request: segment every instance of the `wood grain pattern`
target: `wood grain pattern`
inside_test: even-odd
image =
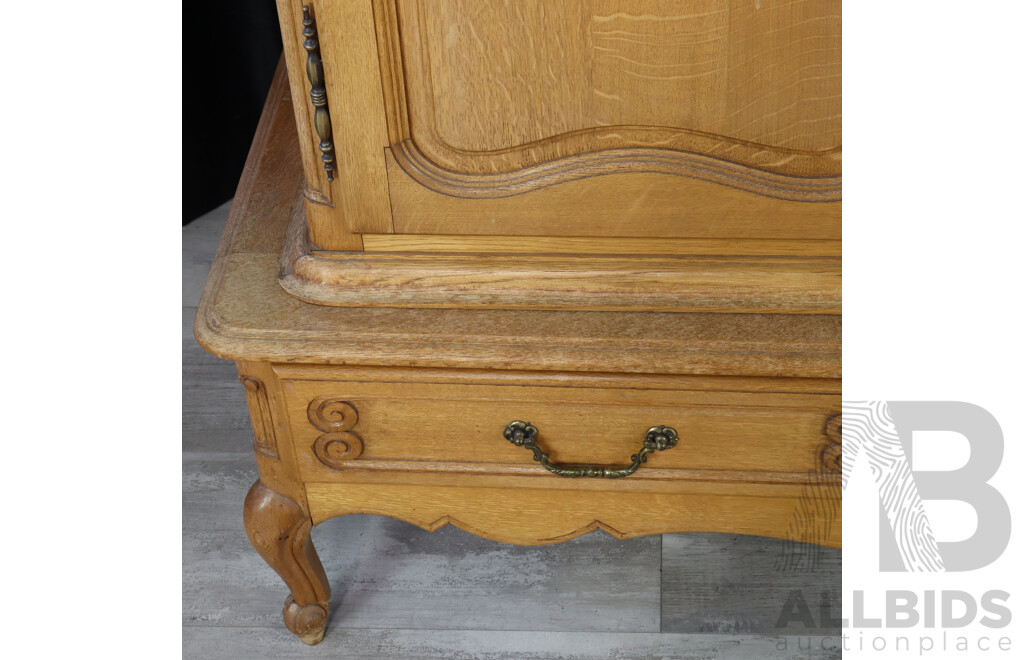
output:
[[[294,105],[295,123],[299,134],[305,137],[298,142],[305,178],[304,195],[311,205],[332,206],[332,190],[321,163],[314,126],[314,108],[304,100],[309,98],[309,84],[305,73],[306,53],[302,45],[302,3],[295,0],[277,0],[277,8],[283,43],[282,64],[279,64],[270,93],[270,98],[275,98],[275,85],[290,85],[290,97],[301,101]],[[287,71],[287,77],[281,76],[283,66]],[[319,211],[314,208],[309,212],[314,215]]]
[[[503,253],[513,244],[521,254],[587,254],[686,255],[813,256],[840,257],[842,253],[841,241],[788,239],[725,239],[589,237],[494,236],[425,235],[407,234],[364,234],[362,238],[365,252],[480,252]],[[318,257],[331,256],[337,253],[314,250],[310,253]]]
[[[408,101],[406,96],[400,31],[396,0],[371,0],[373,9],[384,106],[385,110],[389,144],[396,144],[410,138],[408,107]]]
[[[531,369],[580,372],[675,373],[804,378],[838,378],[841,372],[841,319],[838,315],[613,313],[598,316],[589,313],[521,311],[511,315],[487,310],[410,310],[343,308],[308,305],[285,293],[278,283],[279,255],[302,176],[290,99],[281,96],[268,102],[193,325],[200,344],[215,354],[232,359],[454,368],[523,369],[527,355]]]
[[[240,376],[240,380],[245,388],[246,398],[254,431],[253,449],[256,453],[272,459],[278,459],[276,437],[265,385],[260,380],[247,376]]]
[[[205,346],[236,359],[240,376],[263,384],[256,408],[265,424],[272,425],[279,461],[256,452],[260,477],[246,501],[246,527],[250,540],[293,591],[283,613],[286,625],[308,643],[320,639],[330,603],[326,578],[308,539],[311,526],[338,515],[366,513],[397,517],[431,530],[452,524],[492,539],[519,544],[557,543],[598,529],[619,538],[678,531],[755,534],[841,546],[841,508],[818,506],[816,486],[837,486],[840,477],[815,470],[822,442],[822,422],[839,394],[839,315],[606,313],[469,310],[333,309],[305,304],[288,295],[277,283],[279,258],[300,181],[295,136],[286,136],[288,99],[282,96],[268,106],[197,316],[196,335]],[[559,458],[596,457],[616,461],[627,427],[649,425],[648,414],[666,414],[692,431],[693,454],[664,455],[679,463],[651,464],[641,478],[613,482],[562,479],[505,468],[512,457],[482,450],[494,424],[495,443],[506,412],[520,416],[520,406],[543,422]],[[317,456],[316,443],[333,433],[353,433],[356,422],[368,455],[347,460],[378,468],[325,467]],[[752,256],[734,263],[829,261],[782,256],[775,260]],[[599,429],[584,443],[579,432],[591,423]],[[434,429],[453,419],[450,431]]]
[[[637,451],[647,427],[670,425],[680,434],[679,446],[653,456],[635,475],[617,481],[596,480],[607,489],[640,487],[640,483],[686,480],[781,483],[805,483],[808,472],[820,469],[821,429],[839,403],[837,394],[800,394],[679,389],[679,385],[610,377],[587,384],[568,374],[510,376],[490,383],[481,375],[466,382],[458,372],[438,373],[432,382],[406,370],[347,370],[279,367],[302,479],[308,481],[343,479],[336,469],[405,472],[436,472],[529,477],[536,488],[550,482],[577,487],[577,481],[552,476],[534,462],[530,453],[509,444],[500,431],[512,419],[528,420],[540,429],[540,443],[555,463],[616,465],[629,463],[629,456]],[[329,428],[308,413],[330,401],[334,409],[361,410],[358,420],[362,454],[326,467],[316,451],[319,434]],[[345,422],[330,431],[348,431],[356,425],[355,413],[344,413]],[[424,419],[437,420],[425,427]]]
[[[834,473],[842,473],[842,417],[840,413],[835,413],[827,419],[824,427],[824,431],[827,441],[822,450],[821,458],[821,462],[825,470]]]
[[[482,199],[507,197],[589,177],[625,174],[661,174],[699,179],[782,200],[806,202],[835,202],[841,199],[841,176],[804,178],[756,170],[704,155],[658,148],[612,148],[572,155],[511,171],[498,173],[464,173],[439,167],[423,154],[415,142],[410,139],[391,146],[390,152],[404,172],[418,183],[432,190],[455,197]]]
[[[318,172],[307,188],[307,221],[312,244],[323,250],[362,250],[364,233],[581,236],[839,239],[841,230],[841,22],[839,1],[782,0],[761,6],[735,0],[592,0],[554,5],[538,0],[492,3],[460,1],[377,0],[367,3],[332,3],[312,1],[319,23],[341,175],[334,194],[318,195]],[[298,0],[280,0],[285,31],[296,19]],[[297,108],[300,130],[310,142],[308,112]],[[290,56],[292,79],[300,73]]]
[[[318,396],[312,400],[306,408],[306,416],[309,423],[322,433],[316,438],[312,445],[312,454],[325,466],[336,469],[343,469],[353,460],[360,457],[364,448],[361,438],[350,430],[358,423],[358,414],[355,408],[348,402],[333,396]],[[306,454],[299,449],[297,457]],[[301,439],[298,447],[303,447]]]
[[[468,488],[404,485],[399,490],[388,484],[334,484],[308,483],[307,494],[314,522],[318,524],[332,517],[354,513],[371,513],[399,518],[431,531],[450,524],[485,538],[520,545],[557,543],[599,529],[621,539],[650,534],[689,531],[719,531],[775,537],[783,537],[799,498],[791,486],[764,486],[759,493],[746,496],[735,494],[719,497],[697,494],[616,493],[615,497],[584,491],[548,491],[541,489]],[[841,524],[841,519],[831,526],[833,532],[826,545],[841,546]]]
[[[301,508],[305,507],[305,495],[303,486],[297,477],[298,471],[295,453],[290,435],[287,407],[282,394],[280,381],[269,363],[238,360],[236,364],[241,381],[259,381],[263,386],[263,394],[258,396],[257,416],[250,415],[253,428],[260,426],[273,430],[275,441],[275,449],[273,457],[255,444],[253,454],[260,476],[260,482],[266,487],[295,503]]]
[[[672,237],[840,240],[842,235],[842,202],[809,203],[778,199],[698,179],[655,173],[628,172],[575,180],[502,198],[472,198],[454,197],[432,189],[417,181],[399,166],[389,148],[387,162],[395,234],[446,234],[665,238]]]
[[[702,649],[708,659],[734,657],[739,650],[761,658],[776,657],[778,609],[790,590],[801,588],[818,620],[818,594],[841,591],[841,550],[822,547],[819,570],[780,571],[775,563],[784,540],[713,533],[651,536],[622,541],[599,532],[549,546],[510,546],[475,537],[451,526],[431,533],[389,517],[354,515],[333,519],[315,527],[313,535],[332,585],[333,624],[342,634],[327,634],[317,652],[348,657],[473,657],[530,653],[541,659],[670,656],[681,648]],[[182,629],[186,657],[237,658],[303,658],[309,651],[284,632],[280,609],[280,579],[250,547],[237,509],[257,476],[249,447],[252,434],[234,366],[203,351],[195,342],[190,326],[196,310],[185,308],[188,326],[183,328],[183,386],[182,423],[188,428],[183,466]],[[209,269],[224,222],[209,218],[193,221],[184,231],[183,259],[188,264]],[[753,383],[724,378],[730,389],[748,389]],[[616,578],[627,572],[633,576],[625,590]],[[523,565],[537,569],[524,580]],[[785,633],[804,632],[796,622]],[[777,390],[791,379],[774,379]],[[510,620],[523,632],[508,632]]]
[[[755,142],[776,145],[790,149],[829,150],[836,166],[840,165],[842,131],[841,0],[775,0],[771,2],[734,1],[729,3],[728,73],[726,83],[722,132]]]
[[[230,268],[225,273],[220,298],[206,301],[197,314],[196,336],[202,346],[224,358],[388,366],[556,370],[640,373],[677,373],[775,377],[838,378],[841,373],[841,319],[840,315],[609,313],[598,318],[585,312],[550,312],[523,310],[511,315],[492,310],[432,310],[330,307],[305,304],[284,291],[277,282],[277,257],[269,255],[235,254],[229,260]]]
[[[394,629],[449,630],[455,629],[502,630],[514,625],[522,630],[636,632],[658,636],[661,540],[657,535],[620,541],[600,532],[555,545],[522,547],[493,542],[450,527],[430,534],[409,523],[381,516],[354,515],[334,519],[316,526],[312,534],[332,587],[330,626],[320,647],[335,648],[355,631],[371,629],[382,635]],[[217,510],[216,527],[195,528],[191,519],[185,530],[183,628],[214,627],[223,631],[238,626],[262,627],[296,649],[303,649],[281,623],[282,581],[249,546],[238,510],[249,484],[238,492],[231,472],[221,491],[207,487],[205,510]],[[215,480],[224,473],[212,470],[197,477]],[[635,572],[627,585],[617,579],[625,572]],[[250,657],[271,659],[264,651]],[[188,499],[200,500],[198,492]]]
[[[327,235],[337,241],[340,219],[351,232],[391,231],[391,220],[383,152],[387,140],[372,6],[367,2],[332,2],[313,0],[320,25],[320,46],[325,62],[325,72],[338,160],[337,202],[338,212],[330,226],[309,228],[314,236]]]
[[[411,135],[430,160],[451,171],[481,173],[504,172],[599,149],[654,146],[703,154],[770,171],[805,176],[836,176],[841,169],[841,35],[839,2],[779,2],[763,9],[741,1],[593,0],[556,6],[538,1],[493,4],[455,0],[425,4],[417,0],[402,0],[398,5]]]
[[[317,244],[335,246],[334,249],[361,250],[360,232],[391,232],[391,221],[386,174],[381,150],[388,144],[384,113],[372,7],[366,2],[324,2],[320,0],[278,0],[283,32],[301,25],[302,5],[309,5],[316,20],[325,78],[337,167],[334,182],[328,183],[324,177],[321,187],[333,190],[328,197],[334,208],[329,209],[308,203],[309,230]],[[295,75],[305,75],[295,54],[290,54],[289,76],[297,87]],[[296,114],[311,127],[309,110],[296,104]],[[300,143],[319,140],[315,131],[299,133],[305,137]],[[304,160],[307,180],[319,181],[322,175],[310,176],[308,157]],[[308,98],[308,89],[304,87],[298,99]],[[314,162],[318,169],[323,169],[317,154]],[[293,43],[286,40],[286,52]],[[306,53],[296,41],[301,53]]]
[[[343,253],[327,256],[313,254],[307,240],[302,206],[297,204],[282,256],[280,284],[288,293],[302,300],[322,305],[448,308],[614,310],[820,314],[841,314],[841,262],[838,258],[780,257],[623,257],[615,255],[574,255],[540,256],[516,253],[513,245],[502,254],[443,254]]]
[[[268,488],[257,479],[245,500],[245,528],[252,545],[288,586],[291,592],[285,603],[283,615],[287,627],[306,644],[315,644],[322,640],[329,615],[331,591],[326,575],[309,536],[313,524],[302,507],[287,497]]]
[[[841,379],[836,377],[808,378],[789,376],[763,377],[745,377],[721,375],[672,375],[647,372],[631,374],[627,373],[574,371],[569,373],[547,370],[471,368],[449,369],[360,366],[348,364],[327,364],[316,361],[302,364],[292,360],[269,365],[275,380],[330,381],[397,381],[430,384],[518,386],[528,382],[556,388],[613,389],[631,389],[665,391],[738,392],[776,394],[840,395],[842,391]]]

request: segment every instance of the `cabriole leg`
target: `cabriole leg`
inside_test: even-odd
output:
[[[329,614],[330,588],[324,570],[310,538],[312,521],[299,505],[289,498],[265,486],[257,479],[246,497],[244,511],[245,528],[252,544],[262,557],[279,575],[291,591],[285,603],[283,615],[286,626],[306,644],[316,644],[322,640]]]

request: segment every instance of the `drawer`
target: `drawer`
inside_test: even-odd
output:
[[[835,473],[836,460],[826,460],[838,439],[826,437],[826,421],[839,411],[839,393],[819,392],[777,391],[779,380],[757,379],[614,378],[565,374],[543,376],[434,373],[393,370],[304,369],[292,367],[281,370],[288,419],[299,470],[303,481],[322,482],[366,479],[368,475],[425,475],[530,480],[532,486],[548,488],[567,483],[598,482],[613,488],[630,488],[629,484],[681,481],[708,481],[754,483],[806,483],[809,474]],[[554,465],[627,466],[644,445],[646,431],[659,425],[675,429],[679,440],[674,447],[652,452],[633,474],[621,479],[568,479],[551,473],[534,459],[534,451],[506,440],[505,427],[514,420],[528,422],[538,430],[536,443]],[[705,389],[723,383],[747,390]]]

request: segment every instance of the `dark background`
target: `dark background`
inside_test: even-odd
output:
[[[282,48],[278,19],[274,0],[216,0],[212,2],[186,2],[183,7],[183,225],[229,200],[234,194]]]

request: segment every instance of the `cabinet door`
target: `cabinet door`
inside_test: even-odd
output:
[[[797,246],[840,239],[841,147],[841,4],[836,0],[359,0],[311,2],[317,24],[337,154],[337,177],[330,183],[317,171],[306,197],[327,209],[309,213],[312,242],[325,249],[471,248],[497,249],[532,240],[538,252],[576,244],[584,251],[674,250],[688,240],[732,241],[739,246],[782,240]],[[279,0],[295,31],[301,21],[301,6]],[[309,164],[319,169],[310,117]]]

